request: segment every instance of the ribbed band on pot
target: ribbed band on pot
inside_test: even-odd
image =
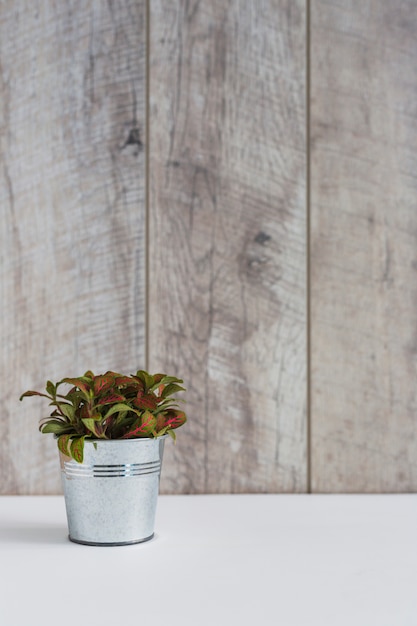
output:
[[[63,472],[67,478],[80,478],[103,477],[107,478],[116,477],[135,477],[147,474],[159,473],[161,469],[161,462],[157,461],[145,463],[124,464],[114,465],[91,465],[79,464],[73,461],[63,462]]]

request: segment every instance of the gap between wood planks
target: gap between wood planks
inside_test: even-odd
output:
[[[149,341],[149,335],[150,327],[149,320],[150,316],[149,297],[150,274],[149,270],[150,248],[150,211],[149,200],[150,196],[149,187],[150,176],[149,172],[150,160],[150,65],[150,0],[146,0],[145,5],[145,35],[146,39],[145,46],[146,53],[145,70],[145,131],[146,135],[145,144],[145,343],[145,369],[149,371],[150,364]]]
[[[312,417],[311,400],[312,396],[311,391],[311,265],[310,261],[311,243],[311,153],[310,142],[311,120],[310,118],[311,94],[311,9],[310,0],[306,0],[306,344],[306,449],[306,481],[307,493],[312,493]]]

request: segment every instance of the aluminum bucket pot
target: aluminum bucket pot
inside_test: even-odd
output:
[[[90,545],[105,545],[110,546],[131,544],[150,540],[154,533],[154,525],[165,436],[158,438],[149,438],[122,440],[85,440],[83,464],[79,464],[60,452],[61,474],[65,500],[69,531],[69,539],[75,542]]]

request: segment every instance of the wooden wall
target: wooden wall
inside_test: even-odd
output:
[[[346,2],[313,0],[311,16],[311,254],[312,484],[313,491],[393,492],[415,490],[417,486],[417,185],[416,171],[417,107],[417,9],[414,1],[384,0],[378,3],[366,0]]]
[[[93,0],[6,1],[0,5],[0,142],[0,207],[2,218],[0,222],[0,288],[1,314],[0,318],[2,411],[0,421],[0,488],[3,493],[52,493],[60,490],[55,441],[36,432],[37,419],[46,413],[41,401],[19,403],[17,397],[22,389],[43,387],[47,378],[58,379],[70,372],[84,372],[90,364],[92,369],[134,369],[145,360],[145,156],[146,14],[143,3],[130,0],[109,3]]]
[[[0,8],[0,340],[0,368],[3,408],[0,420],[0,493],[57,493],[60,488],[54,439],[36,434],[37,419],[43,415],[42,401],[17,402],[21,392],[71,373],[112,368],[128,372],[143,367],[183,375],[187,388],[189,424],[178,432],[178,446],[167,445],[161,487],[164,493],[410,491],[417,487],[416,369],[417,221],[414,165],[417,76],[417,16],[412,1],[270,0],[191,1],[147,0],[40,0],[4,1]]]
[[[165,479],[165,489],[184,492],[304,491],[306,487],[306,223],[305,200],[306,163],[305,146],[305,14],[303,2],[268,0],[260,4],[247,0],[198,3],[180,2],[180,8],[169,0],[151,1],[150,96],[150,328],[150,369],[179,369],[191,390],[188,403],[191,424],[181,434]]]

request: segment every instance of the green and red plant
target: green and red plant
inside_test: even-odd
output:
[[[83,462],[84,439],[128,439],[150,437],[159,437],[167,433],[175,440],[175,430],[186,422],[186,415],[178,406],[178,399],[171,397],[179,391],[185,391],[181,379],[160,373],[152,375],[142,369],[134,375],[128,376],[109,371],[102,375],[95,375],[90,370],[78,378],[66,378],[56,383],[50,381],[46,382],[46,393],[30,390],[23,393],[19,400],[29,396],[40,396],[48,398],[53,409],[49,416],[41,419],[39,428],[42,433],[52,433],[56,435],[59,449],[78,462]],[[58,393],[62,384],[70,385],[70,389],[66,394]]]

